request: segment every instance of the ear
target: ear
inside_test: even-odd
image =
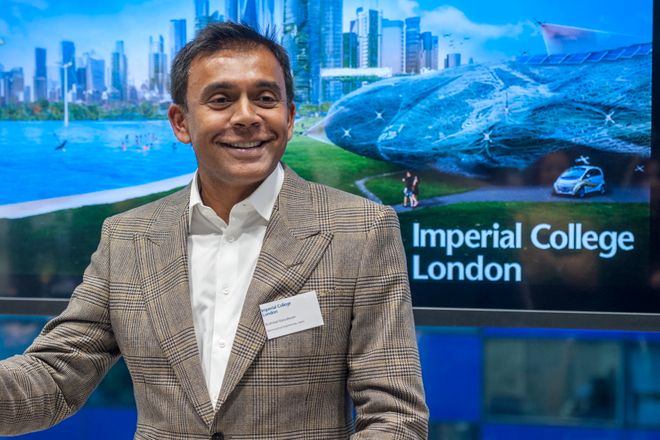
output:
[[[294,129],[295,112],[296,108],[294,103],[292,101],[288,109],[288,123],[287,121],[288,129],[288,139],[289,141],[293,137]]]
[[[185,144],[191,143],[191,139],[188,127],[188,123],[186,117],[186,112],[179,105],[175,104],[171,104],[168,110],[168,118],[171,125],[173,131],[177,139],[181,142]]]

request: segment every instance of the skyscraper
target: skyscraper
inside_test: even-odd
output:
[[[64,91],[70,91],[76,82],[75,46],[74,43],[70,41],[61,41],[61,65],[65,65],[71,63],[67,68],[67,85],[64,84],[64,74],[63,69],[60,69],[60,79],[61,89]]]
[[[459,53],[448,53],[445,59],[444,66],[446,68],[457,67],[461,65],[461,54]]]
[[[128,73],[127,58],[124,52],[124,40],[118,40],[115,45],[115,50],[112,54],[111,73],[111,97],[116,100],[123,101],[127,100],[128,86]]]
[[[420,39],[420,17],[410,17],[405,19],[405,71],[408,73],[419,73],[420,71],[421,46]]]
[[[240,11],[241,9],[240,0],[225,0],[225,19],[228,21],[239,22]],[[208,5],[208,1],[207,4]]]
[[[187,40],[186,19],[171,19],[170,22],[170,59],[173,60],[178,52],[185,46]]]
[[[359,67],[377,67],[381,66],[382,60],[382,11],[374,10],[371,9],[366,11],[361,7],[356,9],[357,21],[357,28],[359,51]]]
[[[219,15],[218,11],[210,12],[209,0],[195,0],[195,35],[210,23],[215,22],[222,21],[223,17]],[[228,5],[234,0],[227,0],[227,5]]]
[[[100,102],[102,98],[103,93],[106,89],[105,80],[105,60],[94,53],[85,53],[86,63],[86,88],[85,93],[87,102]]]
[[[258,17],[260,28],[262,32],[276,33],[276,39],[280,39],[282,34],[283,12],[282,8],[283,4],[283,0],[259,0],[260,4]]]
[[[320,22],[321,30],[321,68],[335,68],[342,67],[342,22],[343,0],[321,0]],[[340,98],[342,94],[342,85],[340,81],[334,80],[322,81],[322,100],[325,102],[334,101]]]
[[[86,80],[87,79],[86,72],[86,68],[82,66],[82,61],[80,61],[76,70],[76,91],[74,99],[78,101],[85,101],[85,91],[87,87]]]
[[[208,24],[208,19],[210,15],[210,11],[209,0],[195,0],[195,35]],[[230,1],[231,0],[227,0],[229,4]]]
[[[404,22],[401,20],[393,20],[383,19],[382,24],[383,46],[382,67],[390,67],[395,75],[403,72],[405,64],[404,51]]]
[[[354,68],[358,67],[358,35],[354,32],[347,32],[343,33],[342,58],[342,66],[349,68]]]
[[[421,44],[422,48],[421,53],[421,67],[430,70],[438,70],[438,36],[433,36],[431,32],[423,32],[420,36]]]
[[[164,40],[161,34],[156,41],[150,35],[149,42],[150,49],[149,58],[149,89],[161,98],[166,94],[169,86],[168,73],[169,73],[167,60],[167,56],[164,51]]]
[[[4,72],[4,66],[0,63],[0,105],[5,106],[8,101],[7,93],[8,85],[8,72]]]
[[[258,12],[257,0],[243,0],[242,8],[240,11],[240,22],[260,31],[260,24],[258,18]]]
[[[343,0],[320,0],[321,5],[320,20],[322,44],[321,49],[321,66],[330,68],[342,66],[342,20]]]
[[[278,36],[282,36],[283,15],[284,15],[282,7],[285,1],[281,0],[225,0],[225,20],[230,21],[244,23],[263,33],[277,31]]]
[[[321,61],[320,50],[320,2],[313,0],[287,0],[284,9],[283,44],[291,58],[291,63],[295,84],[295,99],[300,103],[318,103],[320,98],[321,77],[320,72]]]
[[[45,48],[35,48],[35,63],[34,86],[34,90],[35,100],[44,100],[48,98],[47,81],[47,75],[46,60],[47,52]]]
[[[14,104],[25,101],[30,98],[24,96],[25,89],[24,76],[22,67],[14,68],[5,74],[7,79],[6,86],[6,98],[8,103]]]

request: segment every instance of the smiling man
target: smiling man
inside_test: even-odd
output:
[[[424,400],[404,257],[397,218],[392,209],[302,179],[280,161],[294,128],[293,82],[287,55],[282,46],[244,26],[228,23],[209,25],[176,56],[171,73],[173,103],[167,114],[178,140],[192,144],[199,166],[191,185],[169,197],[105,220],[100,245],[64,313],[49,323],[25,354],[0,363],[0,434],[14,434],[48,427],[78,410],[115,360],[123,354],[133,381],[138,413],[136,439],[426,439],[428,413]]]

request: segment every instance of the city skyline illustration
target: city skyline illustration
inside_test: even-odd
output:
[[[337,73],[330,70],[345,68],[390,69],[386,71],[368,70],[355,74],[373,77],[412,74],[464,64],[514,58],[525,53],[543,53],[545,48],[538,23],[543,22],[598,30],[635,37],[641,42],[652,42],[652,0],[571,2],[567,0],[532,2],[509,0],[500,2],[456,1],[443,2],[400,0],[335,0],[286,2],[274,0],[189,0],[185,3],[170,0],[129,2],[114,0],[95,5],[80,1],[8,0],[8,14],[0,19],[0,84],[0,103],[27,102],[38,99],[62,100],[63,64],[67,65],[67,83],[71,100],[82,102],[129,101],[167,101],[169,65],[175,53],[194,36],[196,29],[210,21],[234,20],[277,29],[280,40],[292,57],[298,101],[318,103],[336,100],[351,89],[334,78],[347,76],[345,70]],[[295,34],[307,32],[317,46],[304,47]],[[318,54],[299,62],[297,54],[310,52]],[[304,18],[319,26],[299,27]]]

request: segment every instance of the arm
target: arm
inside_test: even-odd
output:
[[[428,410],[425,404],[412,312],[405,257],[401,240],[398,219],[392,209],[388,207],[382,209],[368,233],[362,254],[354,301],[352,327],[350,339],[348,389],[356,408],[356,432],[351,439],[427,439]]]
[[[65,311],[46,325],[39,336],[23,355],[12,357],[0,363],[0,435],[14,435],[47,428],[72,414],[81,407],[119,355],[109,319],[108,298],[108,283],[109,251],[107,227],[104,223],[100,244],[84,274],[83,282],[76,289]]]

